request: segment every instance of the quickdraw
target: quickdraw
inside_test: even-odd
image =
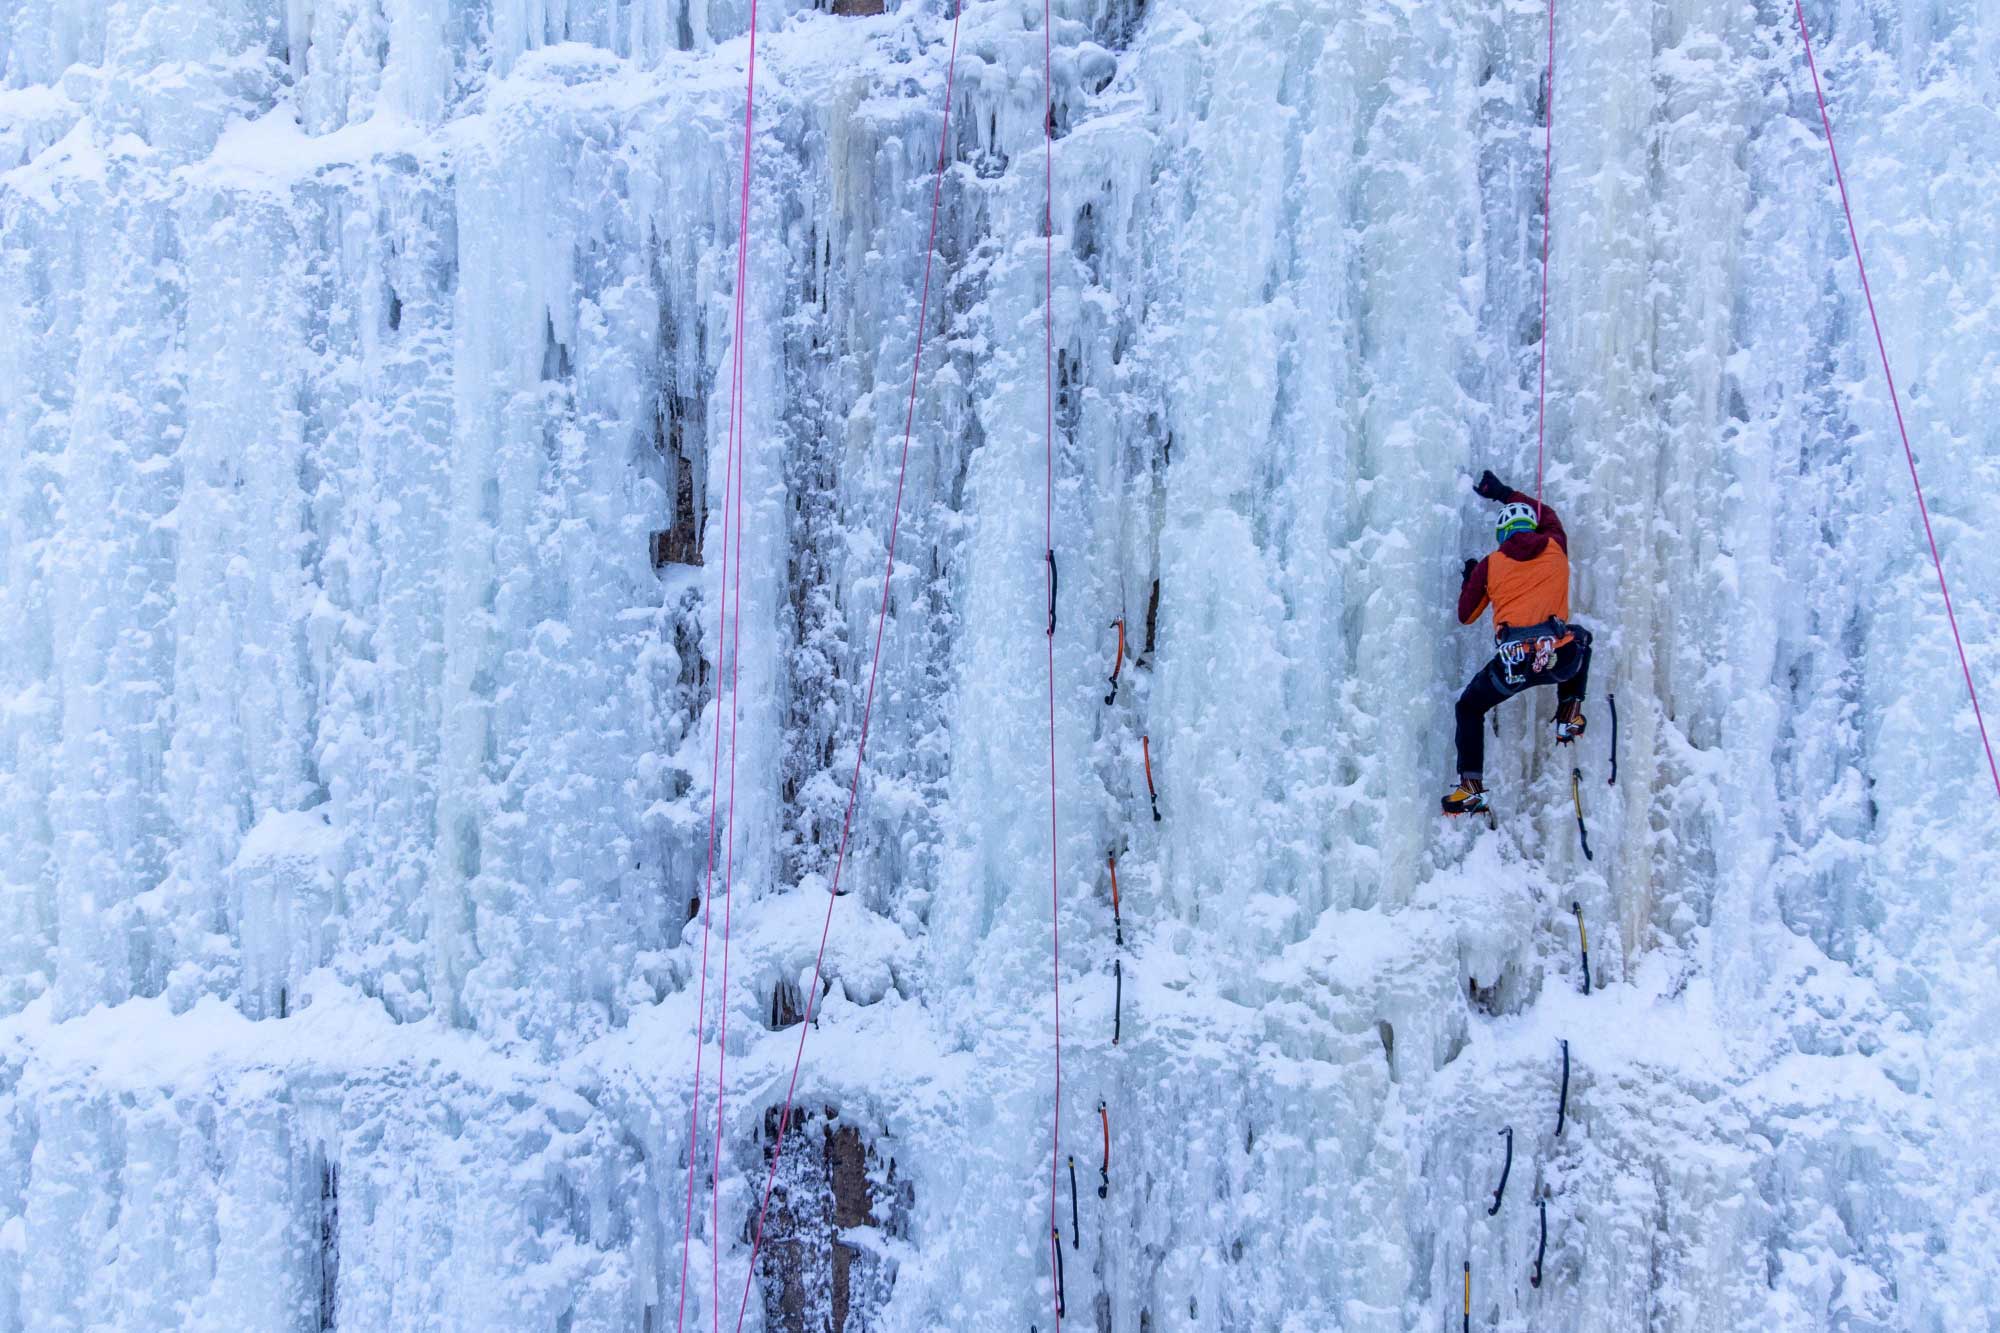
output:
[[[1046,553],[1048,572],[1048,623],[1047,636],[1053,638],[1056,632],[1057,620],[1058,571],[1055,554],[1051,548]]]
[[[1607,694],[1610,715],[1611,727],[1609,776],[1606,785],[1615,785],[1617,778],[1618,748],[1618,715],[1616,705],[1615,694]]]
[[[1588,962],[1588,950],[1587,933],[1579,901],[1572,901],[1572,911],[1578,925],[1582,968],[1582,993],[1587,996],[1591,993],[1591,980]]]
[[[1506,1139],[1505,1155],[1502,1172],[1491,1203],[1488,1209],[1488,1216],[1496,1215],[1502,1202],[1506,1185],[1511,1171],[1511,1163],[1513,1152],[1513,1130],[1509,1125],[1500,1132]]]
[[[1543,1276],[1543,1262],[1545,1254],[1547,1234],[1546,1207],[1546,1198],[1538,1199],[1539,1225],[1539,1236],[1537,1250],[1530,1278],[1531,1287],[1539,1289]]]
[[[1109,871],[1112,901],[1114,910],[1114,924],[1116,943],[1122,949],[1123,943],[1119,888],[1116,870],[1115,853],[1107,852],[1107,861]]]
[[[1100,1170],[1100,1184],[1098,1188],[1098,1196],[1102,1199],[1108,1196],[1109,1177],[1108,1173],[1110,1150],[1108,1119],[1108,1111],[1104,1101],[1100,1100],[1098,1107],[1101,1121],[1103,1137],[1103,1159]]]
[[[1068,1158],[1072,1219],[1072,1249],[1080,1248],[1080,1229],[1077,1199],[1076,1171],[1073,1153]]]
[[[1114,1010],[1114,1026],[1113,1045],[1119,1044],[1122,1021],[1122,961],[1114,958],[1114,979],[1115,987]]]
[[[1113,669],[1108,679],[1109,689],[1104,700],[1106,706],[1114,703],[1126,648],[1124,621],[1121,617],[1113,622],[1117,635],[1117,643]]]
[[[1142,736],[1142,754],[1145,774],[1154,822],[1161,822],[1162,817],[1158,805],[1157,794],[1150,761],[1150,745],[1149,736]]]
[[[1558,1118],[1555,1130],[1555,1136],[1560,1137],[1565,1127],[1567,1096],[1570,1079],[1570,1047],[1567,1039],[1561,1039],[1562,1069],[1559,1095]]]

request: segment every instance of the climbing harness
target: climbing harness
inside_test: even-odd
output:
[[[1618,740],[1618,717],[1615,698],[1615,693],[1607,695],[1611,724],[1610,755],[1610,774],[1606,785],[1615,785],[1617,778]]]
[[[1124,621],[1122,617],[1112,622],[1116,630],[1117,640],[1113,669],[1108,679],[1109,689],[1104,701],[1106,705],[1114,704],[1125,652],[1125,638]]]
[[[1122,1021],[1122,961],[1114,958],[1114,979],[1115,987],[1114,1010],[1114,1034],[1112,1040],[1114,1046],[1119,1044]]]
[[[1145,774],[1153,818],[1156,823],[1161,822],[1161,818],[1150,760],[1150,747],[1149,736],[1142,735],[1142,754]]]
[[[1531,1287],[1538,1289],[1541,1284],[1543,1275],[1543,1263],[1547,1239],[1546,1198],[1538,1198],[1539,1228],[1539,1236],[1537,1250],[1530,1278]]]
[[[1498,659],[1502,666],[1502,679],[1509,687],[1518,689],[1526,683],[1523,668],[1529,673],[1539,675],[1552,669],[1565,637],[1571,634],[1570,627],[1558,618],[1552,618],[1535,626],[1502,629],[1496,636]]]
[[[1588,959],[1588,948],[1587,935],[1581,910],[1580,901],[1572,901],[1572,911],[1578,925],[1582,968],[1582,993],[1587,996],[1591,993],[1591,980]],[[1565,1042],[1565,1053],[1568,1048]]]
[[[1823,127],[1857,268],[1916,499],[1973,712],[1993,780],[1996,796],[2000,796],[2000,769],[1983,716],[1932,527],[1886,347],[1837,150],[1801,0],[1794,0],[1796,17]]]
[[[1498,1184],[1494,1192],[1493,1200],[1488,1209],[1488,1216],[1496,1215],[1502,1202],[1511,1167],[1514,1133],[1509,1125],[1499,1132],[1505,1137],[1505,1156],[1503,1162],[1503,1167]]]
[[[1082,1227],[1076,1223],[1076,1153],[1070,1153],[1070,1250],[1082,1245]]]
[[[1107,852],[1107,863],[1109,868],[1112,902],[1114,910],[1114,924],[1116,944],[1123,948],[1122,923],[1115,853]]]
[[[1567,1097],[1570,1079],[1570,1046],[1567,1039],[1560,1039],[1562,1067],[1559,1095],[1558,1118],[1555,1130],[1555,1137],[1561,1137],[1565,1125]],[[1579,914],[1579,925],[1581,929],[1581,920]],[[1586,986],[1587,984],[1587,965],[1586,967]]]
[[[1582,851],[1587,861],[1593,861],[1594,857],[1588,841],[1587,829],[1580,796],[1580,768],[1572,767],[1572,792]]]
[[[1101,1200],[1108,1196],[1110,1146],[1108,1122],[1108,1111],[1105,1103],[1101,1098],[1098,1105],[1103,1133],[1103,1158],[1100,1170],[1100,1184],[1098,1188],[1098,1194]]]
[[[833,909],[836,902],[865,758],[895,563],[895,556],[920,374],[931,276],[948,147],[958,33],[963,4],[961,0],[954,11],[930,221],[930,235],[926,247],[912,373],[898,477],[885,555],[885,570],[855,758],[811,985],[806,992],[804,1018],[771,1154],[754,1228],[736,1326],[741,1333],[795,1094],[808,1034],[814,1029],[813,1008],[824,993],[820,984]],[[749,119],[746,112],[744,211],[748,212]],[[1055,1217],[1054,1164],[1052,1160],[1050,1210],[1052,1231]],[[751,30],[754,44],[755,16],[753,1]]]

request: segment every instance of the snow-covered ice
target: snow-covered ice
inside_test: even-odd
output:
[[[0,1330],[660,1330],[733,1321],[853,770],[910,377],[952,15],[934,0],[851,18],[806,0],[761,5],[744,338],[745,474],[740,661],[716,638],[748,0],[0,0]],[[1457,1329],[1469,1261],[1473,1327],[1503,1331],[1992,1329],[2000,1220],[2000,900],[1995,805],[1874,349],[1789,0],[1614,0],[1558,12],[1547,492],[1574,534],[1577,615],[1598,633],[1581,782],[1596,860],[1584,861],[1546,698],[1503,707],[1490,763],[1500,825],[1439,829],[1453,697],[1489,647],[1450,616],[1460,561],[1490,540],[1470,474],[1534,475],[1545,7],[1518,0],[1057,0],[1054,14],[1057,643],[1063,1156],[1077,1159],[1080,1235],[1059,1173],[1069,1326],[1120,1332]],[[970,0],[962,21],[925,359],[861,797],[748,1329],[1047,1330],[1053,1058],[1043,558],[1043,17],[1035,0]],[[2000,10],[1984,0],[1815,0],[1805,5],[1974,678],[2000,695]],[[717,681],[736,676],[739,745],[720,1225],[698,1161],[685,1311],[681,1280]],[[712,942],[703,1074],[716,1068],[720,938]],[[1574,901],[1589,928],[1595,991],[1581,994]],[[1114,946],[1106,854],[1117,856],[1126,948]],[[1563,1041],[1573,1057],[1564,1133],[1554,1135]],[[1488,1215],[1510,1125],[1515,1152],[1503,1207]],[[1103,702],[1120,617],[1133,655]],[[1543,1199],[1546,1280],[1530,1286]]]

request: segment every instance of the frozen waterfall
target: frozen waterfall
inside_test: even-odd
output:
[[[1573,534],[1576,615],[1597,633],[1589,730],[1574,756],[1553,746],[1545,696],[1503,707],[1489,765],[1499,828],[1439,826],[1453,698],[1491,645],[1451,616],[1461,559],[1491,546],[1468,476],[1534,474],[1546,38],[1542,0],[1056,0],[1054,25],[1056,701],[1063,1010],[1063,1252],[1069,1329],[1414,1333],[1470,1327],[1519,1332],[1993,1329],[2000,1274],[2000,899],[1995,807],[1853,267],[1789,0],[1611,0],[1557,11],[1547,492]],[[718,1227],[698,1159],[685,1325],[733,1324],[857,749],[914,349],[952,13],[942,0],[763,0],[747,235],[737,231],[749,0],[0,0],[0,1330],[664,1330],[678,1328],[717,681],[737,675],[734,903]],[[970,0],[962,17],[923,374],[860,801],[747,1329],[1050,1330],[1050,896],[1043,499],[1043,5]],[[2000,14],[1990,0],[1811,0],[1805,5],[1973,674],[2000,705]],[[746,244],[741,654],[717,638],[722,502],[738,247]],[[1594,994],[1582,994],[1574,901],[1589,927]],[[1596,856],[1578,848],[1572,761]],[[712,961],[704,1070],[719,1054]]]

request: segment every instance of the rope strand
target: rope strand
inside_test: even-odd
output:
[[[1795,11],[1857,268],[1918,507],[1947,616],[1996,796],[2000,798],[2000,770],[1983,716],[1952,601],[1919,476],[1864,261],[1853,212],[1838,154],[1801,0],[1794,0]]]
[[[1052,1003],[1054,1050],[1054,1098],[1049,1199],[1049,1228],[1055,1264],[1060,1264],[1060,1238],[1057,1226],[1058,1165],[1061,1157],[1061,1114],[1062,1104],[1059,894],[1054,642],[1054,620],[1052,615],[1047,638],[1047,670],[1051,872]],[[1050,0],[1044,0],[1045,110],[1045,200],[1044,217],[1045,265],[1045,550],[1051,554],[1047,569],[1051,608],[1055,594],[1052,521],[1054,421],[1053,292],[1053,135],[1052,18]],[[1053,1313],[1056,1333],[1060,1333],[1064,1310],[1059,1285]]]
[[[955,7],[929,232],[926,248],[912,375],[894,504],[888,537],[883,585],[855,760],[811,983],[805,996],[798,1043],[756,1221],[736,1325],[739,1333],[743,1326],[773,1190],[816,1002],[819,998],[824,956],[850,835],[867,744],[889,602],[918,387],[942,188],[947,155],[960,15],[963,0]]]
[[[1555,0],[1548,0],[1548,52],[1545,79],[1545,164],[1543,197],[1544,231],[1542,242],[1541,289],[1541,325],[1539,343],[1537,464],[1536,473],[1536,502],[1538,515],[1542,505],[1546,423],[1546,379],[1548,336],[1550,238],[1552,227],[1552,210],[1553,96],[1555,60]]]
[[[746,352],[743,333],[746,326],[749,185],[751,162],[751,111],[747,108],[742,170],[744,182],[735,303],[736,338],[734,352],[730,429],[735,456],[735,547],[732,565],[730,674],[729,807],[726,836],[721,990],[718,1013],[718,1054],[711,1183],[712,1237],[721,1237],[719,1197],[726,1083],[726,1045],[733,904],[734,851],[736,844],[737,732],[741,717],[739,680],[741,608],[741,573],[743,558],[746,409],[743,387]],[[719,1333],[719,1244],[711,1243],[711,1297],[712,1331]],[[754,32],[749,71],[754,88]]]
[[[724,483],[721,510],[722,563],[718,572],[717,673],[715,734],[711,770],[711,805],[703,896],[703,953],[695,1033],[696,1053],[690,1122],[689,1155],[680,1284],[677,1306],[677,1330],[684,1327],[702,1079],[703,1036],[711,924],[722,728],[720,660],[726,632],[734,628],[733,644],[740,640],[740,628],[730,618],[731,573],[735,574],[736,614],[740,614],[741,502],[741,396],[747,262],[751,148],[754,108],[756,37],[756,0],[752,0],[750,12],[737,271],[729,405],[726,430]],[[713,1322],[718,1320],[720,1143],[723,1088],[722,1053],[719,1035],[715,1143],[711,1179],[712,1222],[710,1299]],[[726,883],[733,878],[736,734],[736,653],[732,647],[730,697],[730,852]],[[724,981],[722,1030],[726,1032],[726,993],[728,918],[726,907],[724,931]],[[736,524],[731,523],[731,485],[736,495]],[[733,529],[736,537],[736,563],[732,565],[730,543]]]

